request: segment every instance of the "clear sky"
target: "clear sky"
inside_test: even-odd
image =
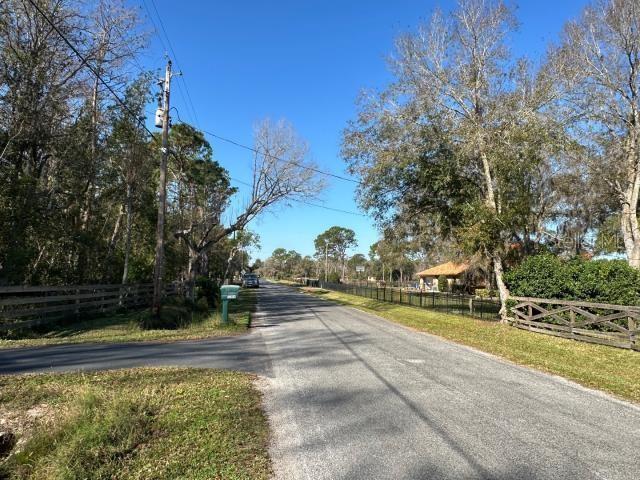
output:
[[[454,2],[447,0],[286,0],[184,1],[154,0],[174,50],[196,111],[198,122],[193,122],[181,79],[173,82],[172,105],[177,107],[182,119],[214,133],[251,146],[253,125],[261,118],[288,119],[309,143],[314,158],[321,169],[344,175],[346,166],[339,155],[342,129],[355,114],[355,100],[361,89],[382,89],[390,79],[385,59],[393,50],[393,41],[398,34],[415,29],[416,25],[427,20],[435,6],[448,11]],[[278,246],[305,254],[313,254],[313,238],[334,224],[351,228],[356,232],[359,246],[355,251],[366,253],[379,236],[371,219],[293,203],[291,208],[284,207],[263,216],[249,227],[260,234],[262,250],[254,255],[265,258]],[[549,41],[553,41],[567,19],[576,17],[587,2],[583,0],[523,0],[518,3],[517,13],[521,26],[512,46],[516,54],[537,57],[543,54]],[[237,179],[249,182],[251,153],[211,138],[215,158]],[[356,184],[328,178],[330,185],[320,202],[329,207],[358,212],[354,199]],[[143,63],[148,68],[163,68],[165,46],[155,34]],[[149,17],[150,12],[161,35],[162,28],[156,16],[152,0],[127,0],[140,8],[140,13],[152,33],[154,26]],[[240,210],[246,189],[239,184],[240,190],[235,209]]]

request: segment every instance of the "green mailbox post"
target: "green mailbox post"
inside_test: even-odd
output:
[[[228,301],[237,299],[240,287],[235,285],[224,285],[219,289],[221,289],[222,311],[222,323],[227,325],[228,321]]]

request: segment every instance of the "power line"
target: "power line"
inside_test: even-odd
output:
[[[182,78],[188,102],[186,102],[191,111],[190,115],[194,118],[199,129],[204,133],[217,139],[248,150],[258,154],[262,154],[275,160],[300,167],[319,174],[361,185],[361,181],[328,172],[295,162],[277,157],[258,150],[252,147],[240,143],[205,130],[200,128],[196,110],[192,101],[186,81],[183,76]],[[156,5],[155,0],[149,0],[155,12],[169,47],[169,49],[176,63],[176,67],[180,69],[179,61],[165,27]],[[164,48],[166,48],[145,0],[142,1],[152,22],[155,30],[159,37]],[[182,91],[178,85],[178,90],[182,97]]]
[[[115,91],[103,78],[97,71],[68,39],[53,22],[42,10],[34,0],[27,0],[62,39],[82,62],[110,92],[116,100],[119,105],[124,109],[152,136],[154,135],[139,117],[119,96]],[[357,184],[362,184],[362,182],[357,180],[320,170],[294,161],[286,160],[240,143],[230,139],[205,130],[201,130],[206,134],[217,139],[258,154],[264,155],[275,160],[300,167],[323,175],[350,182]],[[319,208],[330,208],[321,206]]]
[[[314,207],[332,211],[340,213],[348,214],[357,216],[366,217],[367,216],[361,213],[329,207],[300,199],[292,198],[287,199],[300,203],[308,205]],[[250,187],[254,187],[250,183],[231,177],[229,177],[231,181]]]
[[[152,13],[148,6],[146,0],[142,0],[142,3],[149,19],[153,27],[153,29],[160,42],[162,48],[166,56],[171,52],[177,67],[180,71],[180,67],[174,51],[163,24],[160,16],[158,14],[158,19],[161,23],[162,28],[169,46],[168,48],[160,31]],[[176,85],[178,92],[184,103],[187,104],[186,98],[182,91],[179,81]],[[154,3],[153,2],[152,4],[157,15],[158,11]],[[189,113],[189,115],[195,122],[195,117]]]
[[[226,138],[205,130],[200,130],[205,134],[215,138],[232,144],[258,154],[261,154],[279,161],[298,166],[301,168],[310,170],[320,174],[333,177],[342,180],[352,182],[358,184],[362,184],[362,182],[355,179],[344,177],[328,172],[324,171],[302,164],[288,160],[283,159],[266,153],[252,147],[247,146],[233,140]],[[180,117],[178,109],[174,107],[178,119],[182,124],[183,122]]]
[[[29,2],[51,27],[62,39],[74,53],[82,62],[96,77],[109,91],[120,105],[122,107],[153,137],[153,134],[134,111],[123,101],[115,91],[102,77],[97,71],[68,39],[45,13],[41,9],[34,0],[28,0]]]
[[[181,71],[180,63],[164,24],[164,23],[154,0],[150,0],[152,6],[158,19],[162,31],[167,41],[171,53],[175,61],[177,69]],[[186,103],[197,126],[199,126],[199,120],[193,103],[191,97],[187,83],[183,76],[179,77],[183,82],[186,95]],[[178,82],[178,89],[184,101],[185,99]],[[160,35],[156,27],[156,31],[160,37]],[[154,23],[154,29],[155,27],[155,21]]]
[[[217,139],[233,145],[273,159],[277,161],[297,166],[317,173],[323,175],[335,178],[341,180],[361,185],[364,182],[321,170],[313,167],[289,160],[284,159],[267,153],[258,149],[240,143],[228,138],[221,136],[209,131],[202,130],[203,133]]]

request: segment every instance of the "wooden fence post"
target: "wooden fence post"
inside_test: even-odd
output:
[[[575,312],[574,310],[570,310],[569,314],[570,322],[570,334],[573,339],[574,337],[575,317]]]
[[[630,348],[635,350],[639,350],[637,343],[636,335],[635,331],[637,328],[637,323],[633,317],[629,316],[628,319],[628,326],[630,341]]]

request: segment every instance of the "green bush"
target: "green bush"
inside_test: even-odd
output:
[[[196,301],[195,308],[197,311],[205,313],[209,311],[209,305],[207,299],[208,298],[202,297]]]
[[[219,285],[213,280],[207,277],[203,276],[196,277],[196,299],[205,298],[208,304],[212,306],[215,305],[219,297]]]
[[[341,279],[341,277],[340,273],[336,272],[333,272],[328,274],[328,282],[331,283],[340,283]]]
[[[575,297],[587,299],[594,302],[609,303],[628,305],[640,305],[640,271],[631,268],[625,260],[612,260],[608,261],[600,260],[599,261],[581,262],[576,273],[575,286]]]
[[[524,296],[554,299],[566,299],[572,297],[573,287],[573,278],[567,262],[554,255],[549,254],[527,257],[519,266],[505,274],[505,280],[512,294],[516,296]]]
[[[441,292],[447,292],[449,289],[449,284],[447,279],[445,275],[440,275],[438,278],[438,290]]]
[[[640,305],[640,272],[628,266],[627,262],[620,260],[596,260],[588,261],[580,259],[564,260],[550,254],[528,257],[523,263],[505,274],[505,281],[512,295],[553,299],[579,300],[595,302],[629,305]]]
[[[167,305],[163,305],[160,316],[159,317],[152,315],[150,311],[146,310],[140,316],[139,323],[141,328],[147,330],[154,330],[158,329],[173,330],[184,327],[191,322],[192,313],[189,308],[185,306]]]
[[[496,291],[492,289],[482,288],[477,288],[479,289],[475,289],[475,295],[481,298],[493,298],[498,296],[497,292]]]

